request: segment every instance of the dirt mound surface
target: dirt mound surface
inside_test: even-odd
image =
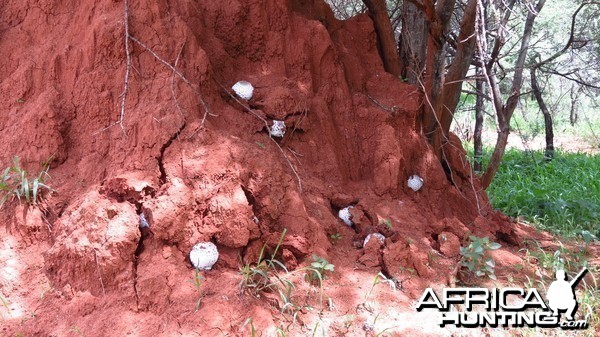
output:
[[[449,161],[461,170],[446,171],[414,125],[422,102],[419,90],[384,72],[371,20],[362,14],[347,21],[337,21],[323,1],[267,1],[141,2],[103,1],[3,1],[0,12],[0,99],[6,113],[0,124],[0,159],[4,167],[18,154],[32,173],[39,169],[39,163],[53,157],[49,183],[55,190],[41,210],[5,205],[0,215],[6,231],[1,240],[0,272],[1,292],[9,304],[3,315],[2,334],[59,336],[81,332],[101,336],[172,336],[176,331],[183,335],[247,334],[249,317],[260,330],[278,326],[278,316],[264,301],[239,294],[239,265],[256,260],[263,246],[273,251],[283,230],[287,230],[279,255],[290,270],[311,262],[312,254],[325,258],[337,266],[330,285],[323,288],[337,307],[330,316],[339,321],[363,299],[368,284],[379,271],[402,282],[403,295],[388,298],[384,291],[376,295],[384,307],[403,308],[429,284],[447,284],[455,271],[458,247],[469,233],[512,242],[514,226],[493,210],[470,170],[458,137],[445,149]],[[220,250],[220,260],[204,277],[200,310],[194,313],[199,294],[190,281],[195,273],[187,256],[193,244],[212,240]],[[253,98],[247,102],[236,97],[229,88],[241,79],[255,86]],[[274,120],[286,122],[284,138],[268,137]],[[332,325],[327,327],[341,336],[362,330],[360,326]],[[407,186],[407,179],[416,173],[425,183],[417,193]],[[350,205],[353,225],[349,228],[338,217],[338,211]],[[363,249],[362,244],[368,233],[383,233],[384,241],[371,240]],[[139,231],[142,216],[151,226]],[[369,308],[354,314],[367,317]]]

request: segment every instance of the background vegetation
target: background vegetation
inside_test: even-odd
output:
[[[459,103],[452,117],[451,130],[461,138],[470,152],[478,173],[489,171],[490,161],[496,161],[500,133],[507,128],[511,132],[495,178],[487,190],[493,205],[507,214],[554,232],[569,236],[577,235],[584,231],[599,236],[600,194],[600,116],[597,112],[600,107],[600,2],[577,0],[508,0],[503,2],[478,0],[476,30],[478,39],[469,70],[463,80]],[[459,35],[472,2],[468,0],[445,1],[411,0],[364,1],[359,0],[328,0],[338,19],[348,19],[359,13],[369,13],[377,28],[378,8],[386,8],[402,62],[402,49],[406,47],[405,30],[414,35],[420,34],[417,28],[425,10],[434,3],[437,16],[432,17],[443,23],[442,5],[451,4],[452,16],[448,22],[448,32],[443,38],[446,65],[444,70],[447,76],[459,57],[460,49]],[[425,94],[435,98],[436,92],[428,92],[426,76],[417,74],[417,80],[408,77],[408,82],[421,86]],[[418,45],[408,45],[416,54]],[[480,136],[477,131],[476,122],[482,126]],[[452,84],[442,83],[446,88]],[[514,111],[508,108],[513,103]]]

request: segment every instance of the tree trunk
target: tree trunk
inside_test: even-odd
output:
[[[400,76],[410,84],[417,85],[421,82],[425,63],[427,47],[427,25],[424,14],[412,3],[408,1],[404,1],[402,5],[402,29],[398,45],[400,60]]]
[[[510,121],[519,99],[523,80],[523,73],[524,65],[531,38],[534,22],[537,15],[545,4],[545,0],[539,0],[534,11],[529,11],[526,20],[522,39],[514,69],[515,70],[510,93],[505,105],[499,107],[497,103],[501,98],[498,85],[492,68],[493,64],[489,62],[486,68],[487,72],[491,75],[489,79],[492,86],[492,93],[496,102],[496,109],[499,127],[499,131],[496,144],[489,164],[485,172],[481,178],[482,188],[487,189],[495,176],[501,162],[502,157],[504,153],[510,131]]]
[[[460,99],[461,90],[463,82],[468,71],[472,60],[476,44],[475,23],[475,19],[477,15],[477,4],[478,0],[469,0],[464,10],[463,19],[460,24],[460,29],[455,56],[449,68],[445,79],[440,103],[436,108],[440,110],[437,112],[440,117],[442,137],[447,138],[456,108]]]
[[[545,161],[551,161],[554,156],[554,148],[553,141],[554,137],[553,130],[553,124],[552,117],[543,98],[540,88],[538,83],[536,74],[537,68],[530,68],[531,84],[533,93],[539,107],[543,114],[545,126],[545,132],[546,146],[544,156]]]
[[[474,171],[477,173],[481,172],[483,167],[482,163],[483,153],[482,135],[484,116],[484,106],[483,87],[484,81],[482,77],[483,76],[480,66],[477,70],[476,87],[476,92],[477,92],[475,108],[475,117],[474,140]]]
[[[509,133],[509,127],[499,131],[498,134],[495,148],[489,163],[485,172],[481,179],[482,188],[487,189],[491,183],[500,165],[502,158],[504,154],[508,139]]]
[[[433,135],[431,143],[438,158],[443,159],[442,148],[447,141],[450,128],[456,108],[460,98],[461,90],[463,81],[470,66],[474,52],[476,39],[475,28],[475,20],[477,12],[477,4],[478,0],[469,0],[464,10],[463,18],[460,24],[460,31],[455,55],[449,68],[444,80],[441,92],[434,104],[435,122],[432,129]]]
[[[378,48],[386,71],[391,74],[398,77],[400,76],[400,65],[399,56],[396,47],[396,43],[392,26],[388,15],[386,1],[384,0],[362,0],[369,10],[369,14],[373,21],[378,41]]]
[[[450,21],[454,8],[455,0],[441,0],[434,4],[432,0],[425,1],[425,7],[424,9],[428,23],[427,54],[425,67],[426,71],[423,90],[425,95],[422,123],[421,128],[431,144],[435,143],[436,129],[439,119],[436,113],[435,105],[441,95],[444,79],[443,75],[445,66],[445,37],[448,32]],[[438,145],[436,152],[440,150]]]
[[[578,119],[577,108],[577,102],[579,98],[579,93],[578,89],[576,92],[575,88],[575,84],[573,84],[570,91],[571,104],[570,111],[570,118],[569,116],[571,126],[573,126],[577,123]]]

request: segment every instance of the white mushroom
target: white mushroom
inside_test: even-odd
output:
[[[253,94],[254,88],[250,82],[244,81],[239,81],[232,86],[232,90],[241,98],[245,100],[249,100],[252,98]]]
[[[350,209],[355,208],[352,206],[347,206],[347,207],[340,209],[338,213],[338,216],[347,226],[352,227],[353,225],[352,219],[351,221],[352,216],[350,212]]]
[[[420,177],[417,175],[413,175],[408,179],[407,184],[408,182],[408,187],[412,189],[412,190],[416,192],[417,191],[423,186],[424,180]]]
[[[379,233],[371,233],[373,234],[368,234],[363,243],[363,247],[365,247],[369,241],[370,240],[373,238],[377,239],[382,245],[385,241],[385,236]]]
[[[216,245],[211,242],[202,242],[193,246],[193,247],[189,254],[190,260],[194,267],[200,270],[210,270],[215,263],[218,259],[219,255]]]
[[[270,134],[272,137],[276,137],[281,138],[284,136],[286,130],[286,126],[284,122],[285,121],[273,120],[273,124],[270,128]]]

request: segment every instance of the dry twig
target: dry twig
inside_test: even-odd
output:
[[[207,103],[202,97],[200,90],[177,69],[177,65],[184,47],[185,43],[182,46],[173,65],[163,59],[153,50],[134,36],[129,33],[129,11],[128,0],[124,0],[124,32],[126,62],[126,66],[123,91],[120,95],[121,99],[119,119],[115,122],[104,128],[96,132],[97,133],[104,131],[116,125],[120,125],[124,133],[124,128],[123,123],[125,119],[125,108],[127,96],[129,89],[129,82],[132,65],[132,61],[131,50],[129,44],[129,39],[136,43],[149,52],[153,57],[173,71],[173,77],[176,75],[186,83],[198,96],[204,110],[204,114],[201,122],[200,129],[204,127],[205,122],[208,115],[214,115],[210,113]],[[183,111],[176,97],[174,79],[172,77],[171,86],[172,95],[179,112],[183,115]]]
[[[233,99],[248,112],[250,113],[263,122],[267,130],[269,135],[269,139],[273,142],[281,153],[284,158],[293,172],[297,180],[299,191],[302,192],[302,182],[300,177],[296,169],[287,156],[282,148],[276,140],[272,137],[270,133],[270,129],[268,125],[268,121],[266,119],[259,115],[252,109],[241,101],[219,82],[215,80],[220,87]]]
[[[94,253],[95,261],[99,278],[101,285],[101,286],[103,293],[104,298],[106,295],[104,284],[100,268],[98,261],[96,250],[94,248]]]

